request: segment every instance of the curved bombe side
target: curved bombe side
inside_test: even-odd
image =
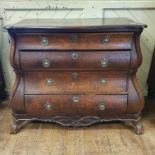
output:
[[[16,74],[16,78],[13,86],[11,92],[9,99],[11,107],[12,107],[13,113],[23,113],[24,111],[23,96],[24,86],[23,79],[21,75],[22,74],[19,69],[16,68],[17,64],[19,64],[19,55],[18,50],[15,43],[15,35],[11,32],[10,31],[10,35],[11,41],[10,39],[11,44],[10,51],[10,59],[11,65],[13,68]],[[18,66],[19,68],[19,65]]]
[[[135,33],[133,43],[133,51],[131,51],[131,68],[128,80],[128,102],[131,104],[128,104],[127,113],[130,114],[137,114],[139,116],[141,112],[144,107],[144,98],[140,90],[140,88],[138,82],[136,78],[136,73],[138,69],[142,62],[142,58],[140,46],[140,36],[142,31],[138,31],[140,32]]]

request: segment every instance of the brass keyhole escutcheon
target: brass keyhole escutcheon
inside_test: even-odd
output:
[[[78,79],[79,75],[79,73],[75,72],[73,73],[72,74],[72,78],[74,79]]]
[[[72,55],[72,59],[77,60],[79,56],[79,54],[75,52],[73,52]]]
[[[44,60],[43,58],[42,64],[44,68],[46,68],[50,67],[50,63],[49,59],[45,58]]]
[[[44,46],[47,46],[48,44],[48,38],[46,37],[42,37],[41,42]]]
[[[78,43],[79,41],[79,36],[77,35],[71,35],[70,37],[70,41],[73,43]]]
[[[105,36],[102,40],[102,42],[101,40],[102,44],[108,44],[110,41],[109,36]]]
[[[102,58],[101,61],[101,67],[105,68],[106,67],[108,66],[108,59],[106,58]]]

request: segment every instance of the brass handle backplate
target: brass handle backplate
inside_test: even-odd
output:
[[[106,109],[105,103],[103,102],[101,102],[101,104],[100,102],[98,106],[99,110],[101,110],[102,111]]]
[[[75,96],[72,98],[73,103],[78,103],[79,101],[79,97]]]
[[[51,103],[47,102],[46,102],[44,106],[45,106],[45,108],[47,111],[52,110],[53,105]]]
[[[107,80],[106,79],[102,79],[98,82],[102,85],[107,85]]]
[[[50,79],[46,79],[45,82],[46,85],[49,86],[53,85],[54,81],[55,80]]]

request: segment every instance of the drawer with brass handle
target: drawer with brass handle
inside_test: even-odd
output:
[[[127,93],[126,87],[127,73],[123,72],[117,72],[110,71],[106,72],[42,72],[38,72],[32,73],[34,72],[29,72],[26,74],[25,81],[25,93],[28,94],[47,94],[76,93],[85,93],[114,94],[122,94]]]
[[[65,116],[70,116],[72,115],[77,116],[81,116],[94,115],[101,116],[105,114],[109,114],[109,115],[114,113],[119,114],[125,113],[126,112],[127,104],[127,95],[81,95],[83,94],[77,95],[64,95],[58,94],[60,95],[25,95],[25,101],[26,113],[30,115],[39,116],[53,116],[55,115],[60,116],[58,115]]]
[[[97,70],[95,69],[102,70],[108,70],[112,69],[119,70],[128,70],[130,62],[130,51],[110,51],[112,52],[106,51],[96,51],[92,52],[76,51],[67,51],[65,52],[55,51],[45,52],[47,51],[42,52],[36,51],[37,52],[23,51],[25,52],[20,52],[21,60],[21,65],[22,69],[27,70],[63,70],[61,69],[70,70]]]
[[[39,34],[35,33],[35,34],[32,33],[28,35],[24,34],[18,34],[17,36],[18,48],[21,49],[57,49],[61,50],[70,49],[78,49],[89,50],[87,49],[96,50],[102,50],[106,49],[107,50],[126,49],[131,49],[133,33],[128,32],[124,33],[126,32],[122,33],[57,33]]]

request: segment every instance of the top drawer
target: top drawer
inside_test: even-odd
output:
[[[132,37],[133,33],[54,33],[42,34],[33,33],[29,34],[18,34],[17,37],[18,48],[21,49],[47,49],[59,49],[61,50],[66,49],[70,49],[93,50],[110,50],[127,49],[127,50],[131,49],[132,39]]]

